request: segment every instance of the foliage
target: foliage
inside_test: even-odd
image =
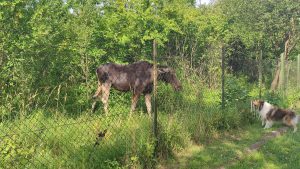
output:
[[[1,55],[0,63],[1,81],[1,102],[14,102],[12,98],[20,96],[25,105],[32,107],[45,103],[57,99],[57,104],[46,104],[47,108],[55,105],[67,105],[63,108],[68,111],[85,110],[90,103],[89,99],[94,89],[95,81],[95,69],[98,65],[108,62],[126,63],[141,60],[151,60],[152,46],[152,40],[156,39],[159,45],[159,61],[163,62],[177,57],[182,62],[186,62],[188,67],[195,69],[202,74],[211,87],[218,82],[216,76],[219,68],[216,64],[216,58],[220,56],[216,51],[221,43],[228,43],[228,50],[230,58],[236,62],[229,62],[234,72],[241,71],[253,77],[253,66],[247,68],[247,61],[243,64],[236,63],[248,58],[254,58],[250,53],[259,46],[263,46],[265,58],[273,58],[283,51],[286,33],[293,29],[293,33],[299,29],[298,12],[299,3],[292,1],[265,1],[261,2],[240,0],[220,0],[213,4],[196,8],[191,1],[176,0],[172,1],[134,1],[90,0],[83,2],[75,0],[34,1],[15,0],[17,1],[4,1],[0,3],[1,11],[0,15],[1,29],[0,33],[1,41],[0,51]],[[34,101],[29,100],[28,94],[37,93]],[[20,106],[12,104],[13,109],[21,110]],[[50,94],[55,91],[59,94]]]
[[[226,76],[225,87],[225,93],[224,97],[225,97],[226,104],[239,104],[244,102],[248,102],[249,98],[249,93],[251,88],[252,87],[248,85],[248,82],[246,78],[240,77],[239,78],[232,76],[228,76],[227,78]]]
[[[96,163],[92,164],[86,158],[93,149],[91,145],[94,133],[85,132],[89,124],[81,124],[65,129],[52,129],[58,124],[71,123],[94,118],[103,125],[118,119],[106,118],[96,118],[104,112],[98,111],[96,115],[87,114],[92,101],[91,97],[97,85],[95,71],[98,66],[107,62],[126,63],[142,60],[152,61],[152,45],[154,38],[158,44],[158,63],[174,67],[184,89],[181,93],[174,93],[169,85],[159,84],[158,91],[158,102],[160,122],[159,147],[160,157],[166,158],[183,149],[191,140],[197,143],[208,141],[220,131],[238,128],[242,124],[255,121],[248,108],[250,99],[258,97],[257,84],[257,52],[263,50],[263,59],[267,61],[264,66],[269,68],[264,74],[263,97],[272,103],[288,107],[299,99],[299,92],[283,98],[279,93],[270,93],[265,86],[268,86],[278,57],[284,50],[284,44],[289,34],[295,45],[290,53],[290,58],[294,58],[299,52],[299,3],[294,0],[279,1],[275,0],[264,1],[246,0],[219,0],[207,5],[195,6],[194,0],[101,0],[1,0],[0,5],[0,131],[12,136],[1,140],[0,147],[4,164],[12,165],[15,158],[20,164],[15,165],[21,166],[25,159],[33,159],[54,161],[50,168],[62,168],[69,166],[76,168],[133,168],[137,167],[150,168],[154,166],[156,161],[151,157],[155,148],[149,120],[143,114],[132,119],[127,118],[131,94],[112,91],[110,97],[110,112],[126,125],[116,127],[115,132],[131,137],[119,138],[112,136],[109,144],[95,154]],[[226,76],[225,93],[226,107],[223,111],[220,105],[221,89],[221,69],[220,64],[221,48],[224,44],[226,48]],[[50,127],[47,131],[42,130],[40,140],[36,140],[36,133],[22,134],[31,129],[41,129]],[[75,146],[76,153],[63,153],[66,141]],[[77,136],[85,136],[86,140],[76,141]],[[70,135],[77,130],[77,135]],[[139,110],[146,109],[142,105]],[[33,164],[40,168],[45,167]]]

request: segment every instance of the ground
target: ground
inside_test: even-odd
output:
[[[158,167],[163,169],[172,168],[182,168],[195,169],[202,168],[200,169],[211,168],[234,168],[238,169],[245,168],[252,168],[285,169],[300,169],[300,131],[293,133],[292,129],[283,127],[282,125],[278,124],[267,130],[263,130],[259,124],[245,127],[234,131],[230,131],[218,136],[212,143],[208,144],[198,145],[192,144],[191,146],[175,155],[174,159],[166,162]],[[276,134],[271,131],[277,131]]]

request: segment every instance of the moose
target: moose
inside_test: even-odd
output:
[[[97,99],[100,95],[104,108],[105,114],[108,115],[108,100],[110,92],[111,86],[115,89],[120,91],[127,92],[131,91],[133,95],[132,100],[130,115],[134,112],[137,103],[140,96],[143,95],[145,96],[145,102],[147,109],[148,115],[151,116],[151,93],[153,89],[154,73],[154,69],[153,64],[146,61],[141,61],[126,65],[121,65],[113,63],[109,63],[102,65],[96,69],[96,73],[98,80],[98,87],[93,97],[94,101],[92,108],[93,113],[95,110]],[[157,68],[157,80],[160,81],[171,84],[175,91],[180,91],[182,88],[181,84],[177,78],[174,70],[166,66],[159,65]]]

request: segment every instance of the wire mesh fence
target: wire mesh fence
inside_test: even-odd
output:
[[[2,113],[0,128],[0,168],[114,168],[119,166],[121,162],[134,166],[137,164],[151,166],[153,162],[152,157],[154,139],[153,134],[152,119],[143,111],[144,107],[135,111],[134,110],[140,95],[145,95],[145,100],[149,110],[149,99],[148,93],[140,93],[145,90],[134,87],[135,83],[143,84],[143,82],[137,81],[128,82],[128,79],[132,77],[136,73],[142,78],[148,75],[150,79],[152,70],[146,71],[133,69],[129,75],[126,71],[117,72],[109,79],[105,79],[121,66],[117,65],[110,70],[104,70],[104,74],[98,73],[99,81],[98,89],[94,96],[95,102],[99,94],[101,99],[93,104],[93,111],[90,110],[79,113],[69,114],[57,111],[38,109],[33,112],[18,113],[15,115],[6,115]],[[116,90],[110,90],[109,86],[118,89]],[[134,88],[132,100],[131,98],[132,88]],[[120,92],[119,90],[129,91],[128,93]]]
[[[135,162],[133,158],[136,150],[137,152],[143,147],[138,147],[138,142],[143,136],[145,146],[152,141],[151,130],[152,132],[151,121],[147,116],[135,115],[128,119],[128,113],[111,109],[110,114],[106,115],[95,112],[95,114],[83,114],[78,117],[69,117],[61,115],[54,116],[45,114],[42,112],[27,117],[21,120],[3,121],[1,124],[1,152],[1,168],[105,168],[119,165],[113,163],[115,158],[128,156],[128,159],[119,159],[120,161],[129,160],[133,165]],[[112,160],[111,164],[109,160]]]
[[[184,60],[180,57],[166,57],[160,60],[155,72],[153,64],[146,62],[139,62],[132,64],[107,64],[100,66],[97,70],[97,85],[93,85],[94,99],[90,99],[91,107],[85,111],[78,110],[79,113],[66,113],[58,109],[59,105],[65,105],[66,101],[57,97],[48,97],[47,101],[52,98],[56,109],[43,109],[47,106],[37,106],[33,109],[22,111],[8,115],[6,110],[1,112],[0,127],[0,168],[116,168],[120,167],[131,168],[154,168],[158,158],[167,158],[175,152],[180,150],[191,141],[198,143],[210,141],[218,130],[230,129],[238,127],[246,121],[252,122],[257,118],[257,114],[250,111],[250,99],[261,97],[265,99],[275,98],[269,94],[268,90],[274,79],[278,70],[283,72],[279,78],[277,88],[290,93],[295,87],[299,87],[299,61],[286,61],[282,69],[278,68],[279,63],[271,59],[263,59],[256,57],[230,57],[219,48],[205,57],[212,57],[209,62],[199,59],[193,62]],[[64,86],[57,86],[52,89],[51,92],[63,90]],[[153,93],[155,87],[154,80],[157,79],[157,91]],[[31,94],[33,101],[36,94]],[[157,106],[157,113],[154,107]]]

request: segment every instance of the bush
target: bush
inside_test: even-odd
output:
[[[245,102],[249,101],[250,95],[249,97],[251,87],[250,86],[246,77],[240,77],[238,78],[234,76],[230,75],[229,74],[227,78],[226,76],[225,85],[225,101],[226,105],[228,105],[232,106],[238,104],[242,103],[240,102]]]

